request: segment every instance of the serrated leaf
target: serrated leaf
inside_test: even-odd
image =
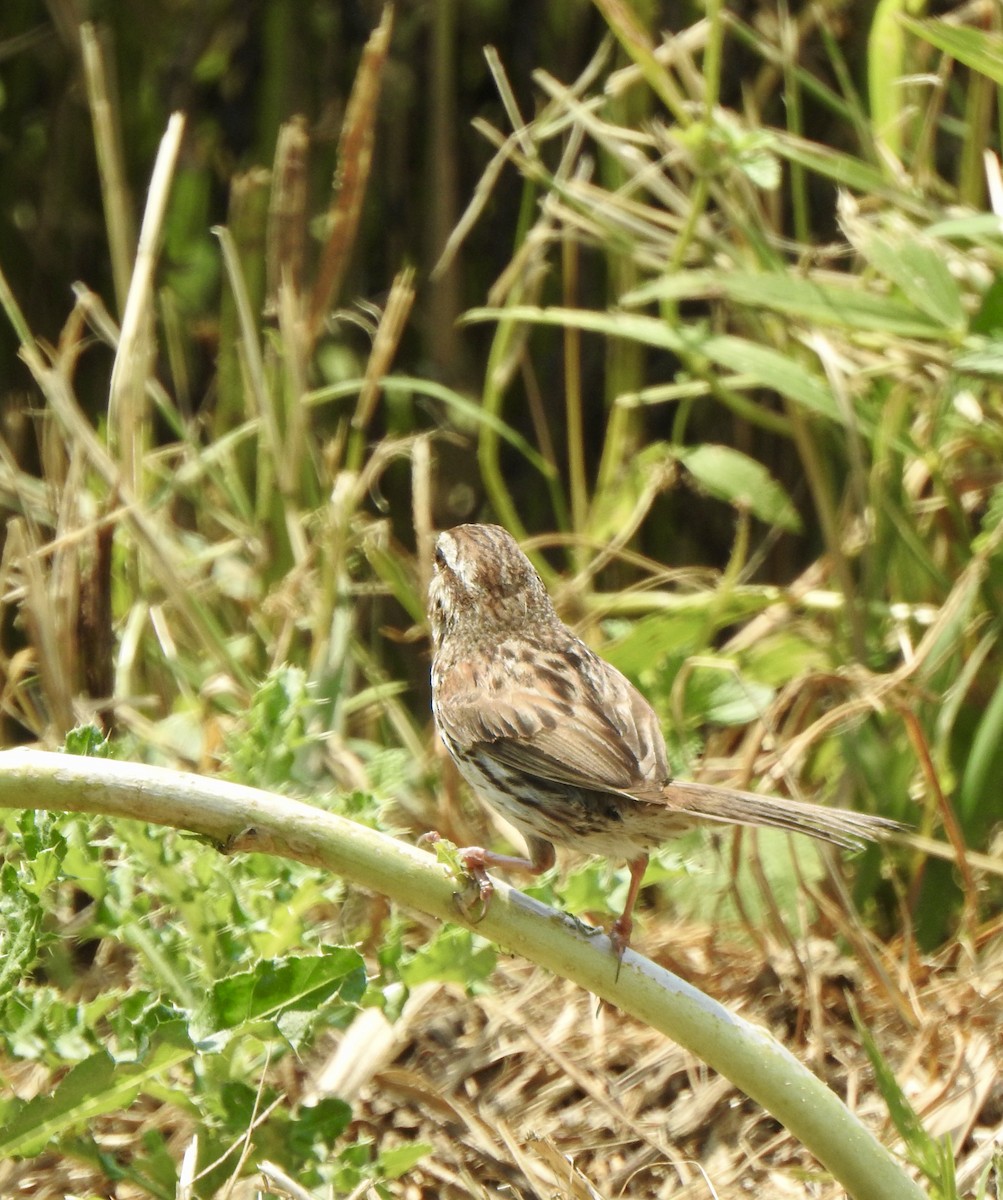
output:
[[[142,1062],[117,1065],[106,1052],[101,1051],[75,1066],[63,1079],[51,1094],[38,1096],[22,1104],[7,1106],[0,1132],[0,1159],[31,1156],[39,1153],[52,1142],[82,1128],[103,1114],[127,1108],[146,1087],[195,1053],[182,1021],[162,1027],[156,1046]]]
[[[434,1148],[431,1143],[423,1142],[417,1142],[382,1151],[377,1157],[377,1170],[383,1177],[391,1179],[398,1179],[409,1171],[423,1158],[432,1152]]]
[[[318,955],[261,961],[251,970],[227,977],[214,985],[204,1005],[191,1020],[192,1038],[200,1045],[216,1041],[223,1035],[253,1021],[276,1020],[293,1012],[314,1014],[338,995],[342,1003],[357,1004],[366,988],[364,963],[358,953],[351,948],[333,947]]]
[[[114,753],[111,743],[100,728],[93,724],[75,727],[66,733],[63,749],[65,753],[85,757],[108,758],[114,757]]]
[[[746,509],[765,523],[792,532],[799,532],[802,526],[798,515],[785,491],[761,463],[730,447],[708,444],[680,450],[679,458],[705,491],[716,497]]]

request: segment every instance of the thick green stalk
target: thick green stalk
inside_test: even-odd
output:
[[[590,990],[594,994],[664,1033],[721,1072],[783,1123],[826,1166],[854,1200],[922,1200],[923,1192],[844,1104],[768,1032],[736,1016],[693,987],[629,949],[619,968],[606,936],[590,936],[577,922],[499,883],[492,904],[477,926],[480,933]],[[349,881],[444,920],[458,921],[455,878],[427,852],[310,805],[245,786],[142,765],[17,749],[0,754],[0,807],[65,810],[136,819],[193,831],[230,853],[250,851],[279,855],[331,870]]]

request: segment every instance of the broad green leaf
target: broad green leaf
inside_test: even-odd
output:
[[[489,978],[495,968],[496,958],[494,948],[485,940],[458,926],[443,926],[433,939],[400,964],[401,979],[411,988],[430,980],[459,983],[469,989]]]
[[[746,724],[761,718],[774,697],[774,690],[766,685],[749,680],[740,675],[726,662],[719,668],[696,665],[686,678],[686,713],[698,724],[709,723],[724,725]]]
[[[630,623],[625,633],[603,646],[602,655],[622,672],[635,679],[645,670],[658,665],[671,656],[683,657],[701,646],[709,628],[710,611],[714,598],[709,594],[704,608],[680,612],[657,612]]]
[[[713,496],[748,510],[764,523],[797,533],[802,528],[799,516],[786,492],[761,463],[730,447],[710,443],[696,447],[679,450],[679,458],[703,488]]]
[[[829,650],[824,639],[807,637],[796,628],[782,626],[774,633],[759,639],[743,653],[743,674],[765,684],[778,688],[794,679],[813,673],[831,669],[832,664]]]
[[[1003,332],[1003,276],[997,276],[982,295],[979,307],[972,317],[969,326],[970,335],[975,335],[965,344],[975,350],[981,349],[978,337],[998,338]]]
[[[702,347],[703,352],[717,364],[742,373],[758,381],[760,385],[773,390],[790,402],[806,409],[812,413],[841,424],[845,424],[845,416],[837,406],[827,383],[788,355],[750,340],[729,335],[708,337]]]
[[[258,962],[252,970],[229,976],[215,984],[201,1009],[191,1020],[192,1038],[200,1044],[254,1021],[276,1020],[293,1012],[315,1013],[337,996],[343,1004],[356,1005],[365,990],[365,969],[362,959],[354,949],[333,946],[322,954]]]

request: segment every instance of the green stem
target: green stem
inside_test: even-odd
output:
[[[590,936],[578,923],[498,882],[492,904],[477,926],[478,932],[581,986],[656,1029],[705,1060],[781,1121],[829,1170],[855,1200],[922,1200],[924,1194],[854,1114],[766,1030],[741,1019],[690,985],[629,949],[618,967],[607,937]],[[143,765],[18,749],[0,754],[0,807],[65,810],[129,818],[190,830],[229,852],[253,851],[287,857],[333,871],[348,881],[444,920],[457,921],[456,881],[430,854],[371,829],[306,804],[244,786]]]

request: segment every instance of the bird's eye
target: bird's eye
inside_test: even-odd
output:
[[[446,562],[445,556],[443,551],[440,546],[436,546],[434,556],[435,564],[440,567],[444,566]]]

